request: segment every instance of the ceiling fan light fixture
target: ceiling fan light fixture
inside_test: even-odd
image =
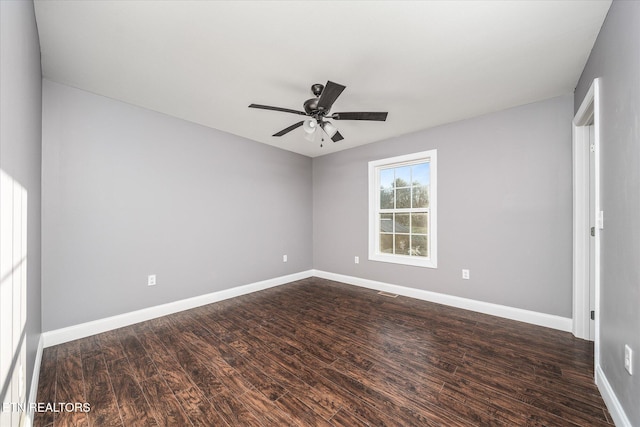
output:
[[[322,122],[320,125],[326,134],[331,138],[335,135],[338,130],[332,123],[328,122]]]
[[[309,134],[313,134],[317,128],[318,124],[315,118],[310,118],[306,120],[305,120],[303,124],[303,128],[306,133]]]
[[[305,133],[304,137],[307,141],[311,142],[315,142],[316,131],[312,131],[311,133]]]

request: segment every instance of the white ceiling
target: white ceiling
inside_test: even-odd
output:
[[[40,37],[43,73],[45,78],[312,157],[531,102],[573,92],[612,0],[410,1],[102,1],[36,0],[36,16]],[[328,141],[323,148],[304,139],[301,127],[280,138],[270,135],[300,120],[298,115],[246,108],[251,102],[301,110],[303,101],[311,97],[310,85],[329,80],[348,86],[335,103],[332,111],[389,111],[387,122],[334,121],[345,139],[337,143]]]

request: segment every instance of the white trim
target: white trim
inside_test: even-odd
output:
[[[366,279],[317,270],[312,270],[312,275],[318,277],[367,288],[391,293],[473,311],[527,323],[551,328],[571,333],[572,325],[572,319],[550,314],[542,313],[506,306],[423,290]]]
[[[45,348],[126,326],[163,316],[224,300],[262,290],[310,277],[312,273],[312,269],[302,272],[257,282],[186,299],[160,305],[84,323],[43,333]]]
[[[614,422],[614,425],[620,427],[633,427],[625,412],[614,391],[599,364],[595,369],[595,374],[596,384]]]
[[[168,303],[60,329],[44,332],[41,336],[37,359],[38,371],[42,353],[41,347],[45,348],[163,316],[281,285],[314,276],[367,288],[396,294],[455,307],[569,332],[572,325],[571,319],[558,316],[449,295],[350,276],[312,269],[305,271],[249,284],[200,296]],[[34,377],[36,372],[34,366]]]
[[[601,146],[600,135],[600,79],[596,78],[592,84],[594,91],[594,127],[595,163],[594,167],[595,185],[595,218],[599,218],[601,212],[600,175],[600,150]],[[595,313],[596,311],[595,322],[594,353],[594,367],[600,367],[600,319],[601,317],[600,291],[601,245],[601,230],[605,225],[602,223],[596,226],[595,247],[595,267],[594,271],[595,277]]]
[[[599,78],[594,80],[573,119],[573,277],[573,320],[572,332],[576,337],[584,339],[594,339],[594,367],[599,367],[600,301],[600,226],[596,226],[594,239],[595,249],[594,271],[595,291],[595,337],[590,337],[589,276],[589,237],[585,237],[585,230],[589,230],[589,194],[587,190],[589,186],[589,158],[585,144],[590,141],[588,125],[592,122],[594,131],[593,140],[594,152],[595,208],[594,217],[598,219],[600,211],[600,157],[599,117],[600,113],[599,102]]]
[[[36,403],[37,398],[37,394],[39,382],[39,377],[41,365],[44,346],[44,338],[43,334],[40,334],[36,355],[34,362],[33,370],[30,389],[28,398],[27,403],[28,403],[28,407],[31,408],[31,403]],[[25,414],[24,425],[26,427],[31,427],[33,423],[33,418],[34,412],[30,409]]]
[[[588,128],[573,125],[573,132],[573,246],[573,334],[577,337],[583,339],[589,339],[590,321],[588,313],[590,304],[588,291],[589,271],[589,238],[586,232],[589,226],[588,210],[589,206],[589,193],[588,189],[589,175],[589,157],[583,141],[589,141]]]

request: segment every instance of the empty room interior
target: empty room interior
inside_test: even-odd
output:
[[[0,326],[1,426],[519,426],[640,426],[640,2],[630,0],[474,1],[136,1],[0,0]]]

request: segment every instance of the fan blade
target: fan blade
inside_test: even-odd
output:
[[[344,139],[344,137],[339,133],[341,132],[337,131],[332,138],[331,138],[333,142],[337,142]]]
[[[346,87],[342,85],[329,81],[328,81],[324,88],[318,101],[317,108],[321,110],[329,111],[335,101]]]
[[[278,107],[269,106],[265,105],[254,104],[250,104],[248,108],[254,108],[270,110],[277,111],[285,112],[302,115],[308,115],[305,112],[296,110]]]
[[[381,121],[385,121],[387,117],[388,113],[386,112],[341,112],[337,113],[334,113],[330,118],[337,120],[360,120]]]
[[[294,124],[280,131],[273,135],[271,136],[277,137],[275,136],[279,137],[282,136],[295,129],[303,125],[304,121],[300,121],[300,122]]]

